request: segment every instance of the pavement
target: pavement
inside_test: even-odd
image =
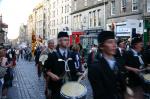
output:
[[[8,95],[8,99],[46,99],[45,97],[44,90],[44,86],[45,82],[43,77],[39,78],[38,78],[35,64],[32,60],[32,62],[30,62],[23,60],[20,59],[18,63],[17,61],[17,65],[15,69],[14,68],[15,75],[14,73],[15,77],[13,82],[13,86],[9,89]],[[93,99],[92,96],[92,90],[90,85],[87,79],[86,79],[81,82],[81,83],[85,85],[87,87],[88,91],[87,95],[87,99]]]
[[[42,77],[39,79],[37,75],[36,67],[34,63],[35,62],[29,62],[22,60],[20,60],[17,64],[16,68],[14,69],[15,73],[15,77],[13,83],[13,87],[10,88],[8,94],[8,98],[11,99],[45,99],[44,90],[44,85],[45,83],[43,77]]]

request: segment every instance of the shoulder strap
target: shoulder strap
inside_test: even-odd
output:
[[[55,51],[54,52],[58,58],[62,58],[61,57],[57,50]]]

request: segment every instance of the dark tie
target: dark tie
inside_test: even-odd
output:
[[[66,52],[64,50],[63,57],[66,61]]]
[[[141,54],[142,53],[138,52],[138,56],[141,56]]]
[[[121,48],[121,56],[123,56],[124,52],[123,48],[122,50]]]
[[[118,71],[118,64],[119,63],[115,62],[113,70],[116,75]]]

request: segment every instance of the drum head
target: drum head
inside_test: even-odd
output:
[[[148,82],[150,82],[150,74],[148,73],[149,74],[144,74],[143,76],[145,81],[146,80]]]
[[[62,96],[67,97],[65,98],[72,97],[81,97],[86,95],[87,91],[86,87],[83,85],[77,82],[69,82],[65,84],[64,84],[61,89],[61,92],[60,92]]]

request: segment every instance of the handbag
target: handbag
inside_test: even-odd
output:
[[[0,66],[0,78],[3,78],[7,72],[6,73],[7,69],[8,68],[1,66]]]

